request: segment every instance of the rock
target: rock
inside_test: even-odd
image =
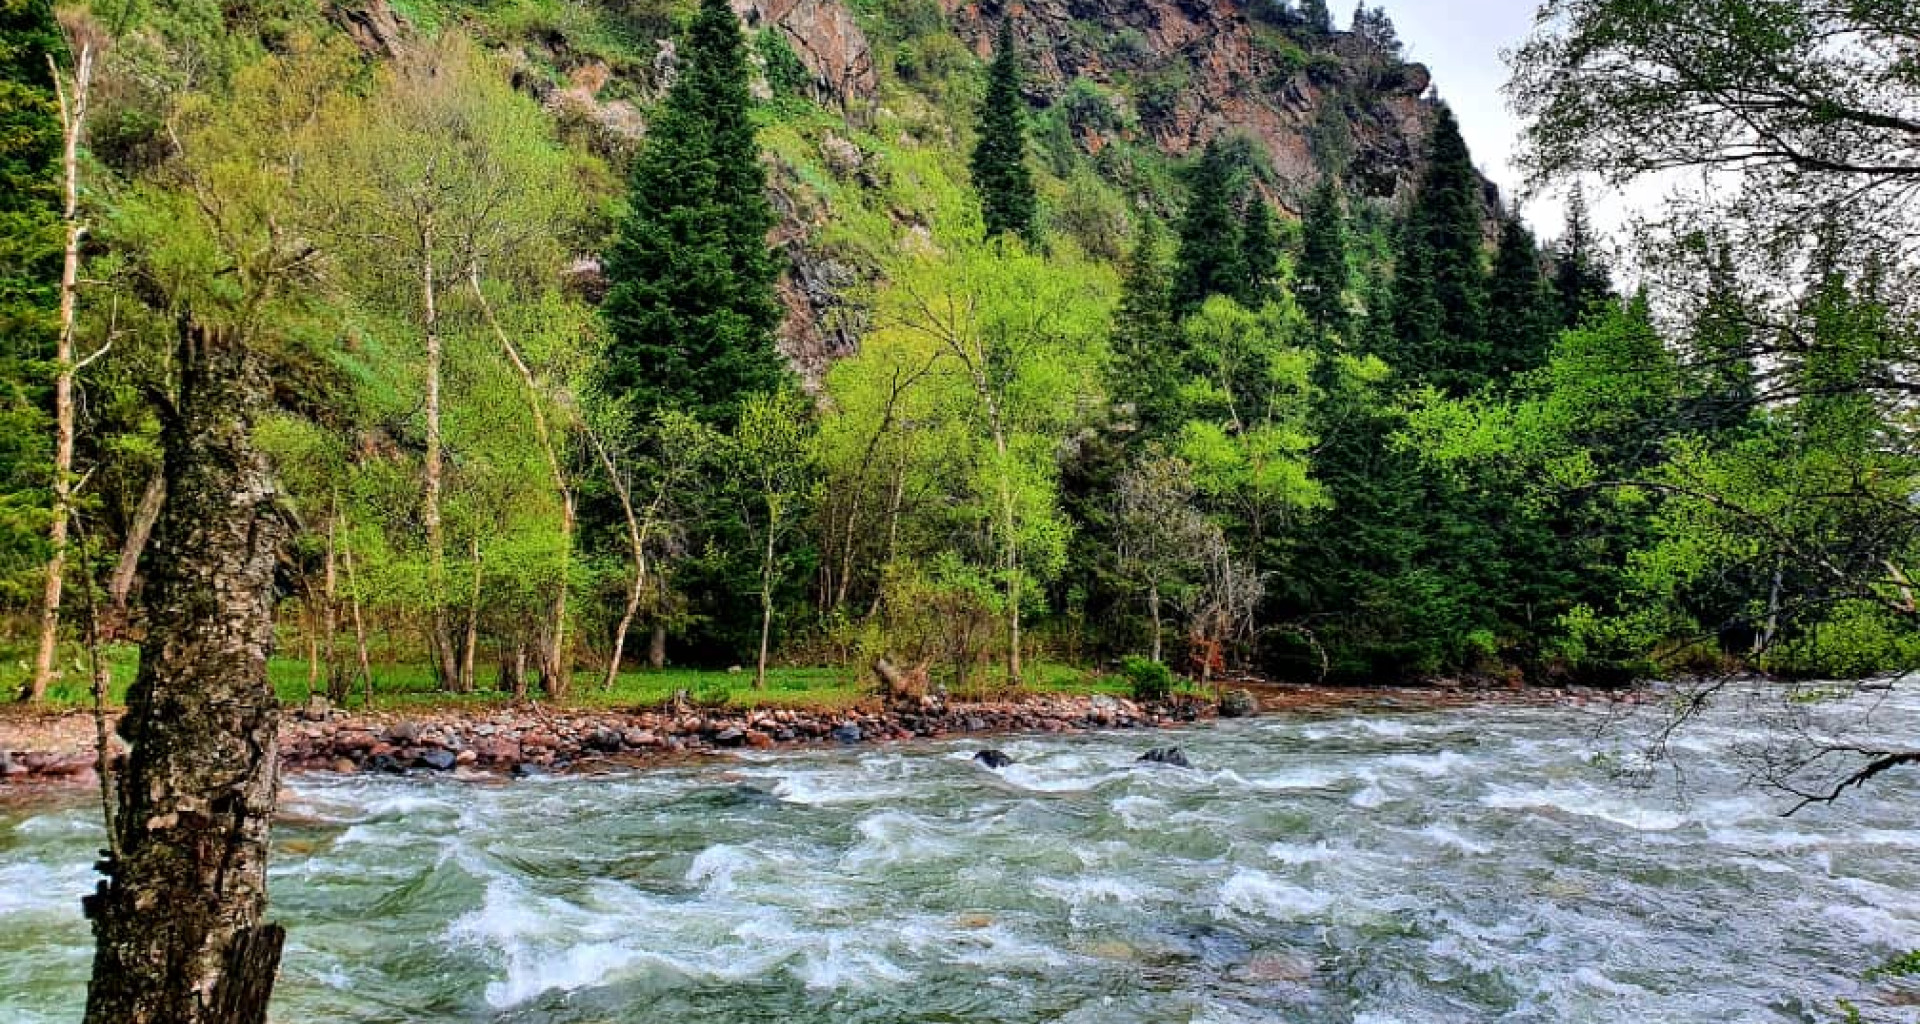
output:
[[[366,766],[368,770],[385,773],[398,774],[404,772],[404,765],[397,759],[389,753],[380,753],[369,756]]]
[[[602,752],[617,752],[624,745],[624,739],[621,732],[605,727],[595,728],[587,742],[590,749]]]
[[[333,760],[330,766],[332,771],[341,774],[353,774],[358,770],[358,766],[351,759],[340,757]]]
[[[321,722],[326,721],[332,711],[332,704],[323,694],[312,694],[299,713],[300,717],[308,721]]]
[[[829,171],[842,180],[850,179],[861,167],[864,161],[864,155],[855,144],[830,132],[822,140],[820,146],[823,159]]]
[[[971,732],[976,732],[985,731],[988,727],[987,723],[979,717],[973,716],[969,716],[964,721],[963,726],[966,731]]]
[[[653,731],[638,729],[629,729],[621,734],[621,742],[628,748],[645,748],[658,746],[660,742],[658,737]]]
[[[419,724],[411,721],[404,721],[391,726],[386,733],[386,738],[388,742],[398,745],[412,744],[418,741],[423,731]]]
[[[872,99],[878,84],[872,49],[850,8],[840,0],[733,0],[733,8],[751,30],[772,28],[784,35],[813,80],[813,100],[843,104]]]
[[[1014,759],[1000,750],[990,748],[981,750],[974,755],[974,760],[991,769],[1000,769],[1015,764]]]
[[[1258,713],[1259,707],[1257,699],[1248,689],[1234,689],[1226,692],[1222,697],[1219,707],[1219,714],[1224,718],[1238,718],[1247,717]]]
[[[1181,748],[1177,747],[1155,748],[1150,750],[1139,758],[1137,763],[1164,765],[1183,768],[1191,768],[1192,766]]]
[[[415,767],[423,768],[437,771],[446,771],[452,769],[457,762],[457,757],[453,752],[442,749],[431,749],[423,752],[414,760]]]
[[[511,771],[511,775],[516,778],[530,778],[544,776],[550,774],[547,769],[537,764],[522,762],[514,765]]]
[[[786,743],[794,742],[798,738],[796,732],[790,728],[784,728],[779,730],[774,734],[774,738],[777,742]]]
[[[858,744],[864,739],[864,733],[859,726],[851,722],[847,722],[835,727],[831,731],[831,735],[834,740],[843,744]]]
[[[774,744],[773,738],[763,732],[755,730],[747,732],[745,739],[748,746],[754,749],[770,749]]]
[[[729,727],[713,735],[713,741],[716,745],[726,747],[741,746],[745,741],[746,733],[738,727]]]
[[[0,751],[0,778],[12,778],[25,775],[29,770],[24,764],[16,762],[8,751]]]

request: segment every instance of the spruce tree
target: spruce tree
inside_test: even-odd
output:
[[[1036,197],[1027,162],[1027,140],[1023,114],[1022,69],[1010,17],[1002,21],[979,115],[978,138],[971,157],[971,174],[981,199],[986,237],[990,239],[1009,233],[1033,241],[1036,237]]]
[[[1426,172],[1402,231],[1395,267],[1394,321],[1398,351],[1389,362],[1404,371],[1409,382],[1430,384],[1460,395],[1485,382],[1491,370],[1490,353],[1482,334],[1485,293],[1482,246],[1480,182],[1452,111],[1441,105],[1430,137]]]
[[[1209,143],[1194,170],[1189,199],[1179,233],[1180,241],[1174,290],[1176,312],[1183,315],[1193,312],[1212,295],[1239,296],[1247,276],[1241,244],[1241,222],[1235,211],[1237,178],[1232,157],[1218,139]]]
[[[1345,301],[1350,275],[1347,260],[1346,220],[1337,183],[1328,177],[1311,194],[1303,219],[1302,230],[1303,246],[1294,279],[1294,293],[1308,319],[1324,332],[1337,337],[1344,336],[1349,326],[1349,316]]]
[[[62,137],[48,56],[63,50],[58,27],[47,0],[0,0],[0,563],[39,570],[45,553],[27,554],[44,544],[45,491],[52,462],[48,386],[42,363],[54,352],[61,262],[60,163]],[[16,580],[0,570],[0,603],[24,594],[13,589],[30,585],[24,575]]]
[[[1114,318],[1113,347],[1117,357],[1113,394],[1133,404],[1141,436],[1151,438],[1163,436],[1175,426],[1178,415],[1180,348],[1164,235],[1155,219],[1144,217],[1135,244],[1122,266],[1122,296]]]
[[[1333,30],[1333,17],[1326,0],[1302,0],[1300,7],[1301,16],[1309,27],[1316,32],[1323,35],[1330,34]]]
[[[1576,182],[1568,199],[1565,232],[1557,248],[1554,287],[1557,298],[1559,323],[1562,328],[1576,327],[1592,311],[1595,303],[1613,296],[1610,275],[1599,257],[1583,187]]]
[[[738,21],[725,0],[703,0],[683,46],[681,71],[632,168],[628,192],[629,209],[604,265],[611,286],[602,310],[611,337],[601,370],[602,385],[643,423],[657,412],[677,408],[713,425],[730,426],[745,395],[777,389],[787,373],[773,336],[782,314],[773,290],[779,267],[765,240],[774,223],[749,113],[747,49]]]
[[[1532,234],[1516,210],[1504,219],[1498,252],[1488,287],[1488,312],[1486,328],[1493,373],[1506,376],[1545,365],[1556,333],[1556,317],[1542,272],[1540,255]]]
[[[1275,282],[1280,254],[1280,245],[1272,209],[1256,189],[1249,197],[1240,240],[1240,261],[1245,273],[1244,283],[1236,296],[1248,308],[1256,308],[1275,297]]]

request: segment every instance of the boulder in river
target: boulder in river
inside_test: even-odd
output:
[[[1258,701],[1252,693],[1244,688],[1227,691],[1222,697],[1219,706],[1219,714],[1224,718],[1235,718],[1246,717],[1256,714],[1259,709]]]
[[[1010,756],[997,749],[988,748],[981,750],[974,755],[974,760],[991,769],[1000,769],[1011,765],[1015,762]]]
[[[443,749],[430,749],[422,752],[415,760],[416,767],[437,771],[445,771],[450,770],[456,765],[457,755],[451,751]]]
[[[862,730],[856,723],[846,722],[834,728],[830,733],[833,739],[843,744],[856,744],[861,742],[864,737]]]
[[[1139,758],[1137,763],[1156,764],[1184,768],[1193,767],[1180,747],[1171,747],[1151,749]]]

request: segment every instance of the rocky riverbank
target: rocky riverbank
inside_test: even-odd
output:
[[[1138,704],[1115,696],[1040,696],[1008,702],[952,704],[931,701],[895,708],[828,712],[796,709],[724,710],[690,708],[622,711],[526,705],[350,713],[319,706],[289,711],[282,723],[279,748],[286,769],[346,772],[473,771],[527,775],[590,769],[595,765],[647,763],[692,755],[825,744],[850,745],[960,736],[1165,727],[1213,715],[1213,708],[1197,703]],[[11,783],[54,782],[96,784],[95,721],[87,711],[0,717],[0,780]]]
[[[1142,704],[1106,695],[1047,695],[1003,702],[952,704],[929,700],[917,704],[835,711],[795,709],[581,709],[526,705],[349,712],[318,706],[288,711],[281,727],[281,756],[287,769],[350,772],[460,771],[524,775],[657,763],[678,758],[740,751],[1010,734],[1165,728],[1224,714],[1371,710],[1390,713],[1474,704],[1585,704],[1646,699],[1646,692],[1549,689],[1498,691],[1421,688],[1357,689],[1253,685],[1229,692],[1222,708],[1196,701]],[[94,717],[86,711],[38,712],[16,710],[0,716],[0,783],[97,784]]]

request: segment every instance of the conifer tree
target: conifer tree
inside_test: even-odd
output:
[[[1559,322],[1562,328],[1576,327],[1591,312],[1595,303],[1613,295],[1610,274],[1600,261],[1583,187],[1576,182],[1571,191],[1567,207],[1565,232],[1557,248],[1553,286],[1557,298]]]
[[[1490,372],[1490,354],[1482,334],[1485,281],[1483,265],[1479,179],[1453,114],[1443,105],[1438,110],[1429,143],[1427,169],[1401,235],[1395,268],[1394,319],[1398,350],[1388,361],[1404,371],[1409,382],[1430,384],[1461,394],[1483,383]]]
[[[0,0],[0,563],[39,567],[44,558],[26,553],[44,542],[45,491],[52,459],[46,380],[35,364],[52,356],[56,331],[61,259],[60,188],[61,129],[48,55],[60,51],[61,41],[51,6],[43,0]],[[0,574],[0,602],[23,596],[30,583],[25,573],[16,579]]]
[[[1164,235],[1156,220],[1144,217],[1134,245],[1122,265],[1122,296],[1114,317],[1113,345],[1117,372],[1113,394],[1133,403],[1141,435],[1149,438],[1161,436],[1173,427],[1178,405],[1179,333],[1177,327]]]
[[[971,157],[971,173],[981,199],[986,238],[1012,234],[1034,241],[1036,234],[1036,198],[1027,161],[1027,139],[1023,113],[1022,68],[1010,17],[1001,22],[994,57],[989,69],[987,88],[979,113],[978,139]]]
[[[1333,30],[1333,17],[1326,0],[1302,0],[1300,7],[1301,16],[1309,27],[1319,34],[1330,34]]]
[[[1243,305],[1254,309],[1275,297],[1274,287],[1280,253],[1280,247],[1272,210],[1256,189],[1249,197],[1240,240],[1240,260],[1245,272],[1244,284],[1237,294]]]
[[[1321,331],[1344,337],[1349,325],[1349,316],[1345,301],[1350,275],[1347,260],[1346,220],[1337,183],[1329,177],[1319,185],[1310,196],[1302,223],[1303,246],[1295,274],[1294,293],[1306,315]]]
[[[778,389],[786,370],[772,338],[781,314],[772,289],[779,269],[765,239],[774,222],[749,113],[747,50],[738,21],[725,0],[703,0],[684,45],[681,71],[636,160],[629,180],[629,210],[605,264],[611,286],[602,310],[611,338],[602,368],[602,386],[640,418],[677,408],[713,425],[731,425],[744,395]]]
[[[1516,210],[1505,218],[1495,263],[1488,287],[1487,339],[1491,350],[1491,368],[1495,374],[1510,375],[1539,367],[1547,361],[1556,331],[1556,317],[1542,273],[1540,255],[1532,234]]]
[[[1192,313],[1212,295],[1238,296],[1247,275],[1241,245],[1241,225],[1235,211],[1236,176],[1232,158],[1218,139],[1209,143],[1194,171],[1189,199],[1179,232],[1180,242],[1174,291],[1176,312],[1182,315]]]

